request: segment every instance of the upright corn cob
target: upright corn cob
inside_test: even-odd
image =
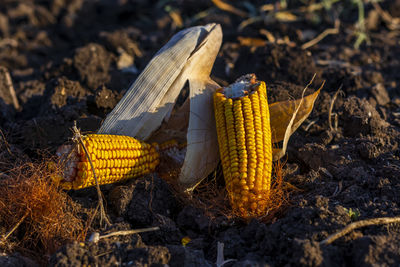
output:
[[[266,94],[266,87],[264,82],[257,82],[254,75],[247,75],[242,77],[229,87],[219,89],[214,95],[214,105],[219,147],[225,181],[228,193],[233,210],[241,216],[245,218],[261,216],[265,213],[270,190],[272,163],[272,148],[269,112]]]
[[[140,176],[154,171],[159,162],[159,154],[155,146],[139,141],[134,138],[127,136],[96,134],[90,134],[83,137],[83,142],[87,150],[94,167],[97,178],[100,185],[116,182]],[[61,181],[62,186],[67,189],[79,189],[95,185],[95,181],[89,160],[82,146],[81,145],[73,149],[67,164],[67,169],[64,173],[64,180]]]

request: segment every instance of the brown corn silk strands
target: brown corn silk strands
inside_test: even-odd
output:
[[[220,25],[214,24],[189,28],[178,33],[156,54],[125,95],[105,120],[98,132],[104,134],[116,134],[132,136],[141,140],[147,140],[160,127],[164,120],[168,120],[171,114],[177,98],[186,81],[189,81],[190,89],[190,105],[189,126],[187,130],[187,150],[184,162],[179,178],[184,187],[193,187],[215,169],[218,162],[218,149],[212,104],[212,94],[217,86],[209,77],[213,65],[222,41],[222,31]]]

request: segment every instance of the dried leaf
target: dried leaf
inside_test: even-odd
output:
[[[324,84],[322,84],[321,88],[314,93],[307,97],[314,96],[316,97],[312,99],[312,104],[307,106],[303,104],[306,98],[304,95],[309,86],[311,85],[315,77],[315,73],[313,77],[309,83],[304,89],[301,98],[298,103],[294,103],[297,105],[292,105],[292,110],[294,110],[291,115],[290,120],[286,127],[283,137],[283,143],[282,148],[279,152],[273,151],[273,160],[277,160],[284,156],[286,152],[288,142],[290,138],[293,133],[301,124],[308,116],[311,113],[315,100]],[[305,113],[302,117],[300,111]],[[282,127],[279,123],[277,127]],[[283,114],[287,113],[282,110]],[[279,116],[281,113],[276,114]],[[271,128],[272,130],[272,123]]]
[[[259,38],[241,37],[239,35],[238,39],[241,45],[244,46],[261,47],[266,45],[267,41]]]
[[[172,10],[174,11],[169,12],[169,15],[173,21],[176,26],[180,28],[183,27],[183,20],[180,14],[177,10]]]
[[[260,11],[266,12],[267,11],[273,11],[275,8],[274,4],[265,4],[260,7]]]
[[[280,11],[275,13],[275,17],[278,21],[287,22],[293,22],[298,20],[297,16],[287,11]]]
[[[293,100],[277,102],[270,104],[269,107],[271,121],[272,141],[274,143],[281,142],[284,138],[285,132],[289,123],[292,118],[294,112],[299,105],[302,99],[296,99],[298,100]],[[313,109],[314,103],[320,91],[319,90],[303,98],[302,104],[297,114],[295,119],[291,131],[291,135],[309,115]]]
[[[222,10],[232,13],[241,17],[246,17],[247,15],[247,13],[238,9],[227,3],[220,0],[212,0],[212,1],[214,4],[215,5]]]

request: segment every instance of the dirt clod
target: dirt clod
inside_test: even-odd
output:
[[[354,97],[350,97],[344,104],[343,109],[343,114],[342,118],[344,122],[344,135],[347,136],[353,137],[372,134],[377,134],[383,131],[388,125],[380,116],[377,111],[373,108],[367,100]]]
[[[370,266],[376,264],[382,266],[389,266],[397,264],[400,260],[400,256],[398,252],[398,246],[399,240],[398,236],[369,236],[360,238],[354,241],[353,248],[354,255],[353,262],[354,264],[358,264],[361,266]]]
[[[375,99],[378,104],[383,106],[390,102],[390,98],[387,92],[387,91],[382,83],[378,83],[372,88],[371,92]]]
[[[95,89],[100,86],[106,84],[110,79],[109,74],[108,74],[111,62],[111,57],[104,47],[100,45],[96,44],[89,44],[85,46],[76,50],[74,57],[74,65],[77,70],[80,77],[91,89]]]

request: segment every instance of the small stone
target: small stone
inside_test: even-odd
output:
[[[120,54],[117,61],[117,68],[120,70],[127,68],[132,66],[134,62],[134,58],[123,50],[121,48]]]
[[[98,232],[94,232],[94,234],[93,232],[89,239],[89,242],[92,242],[97,243],[100,239],[100,234]]]

